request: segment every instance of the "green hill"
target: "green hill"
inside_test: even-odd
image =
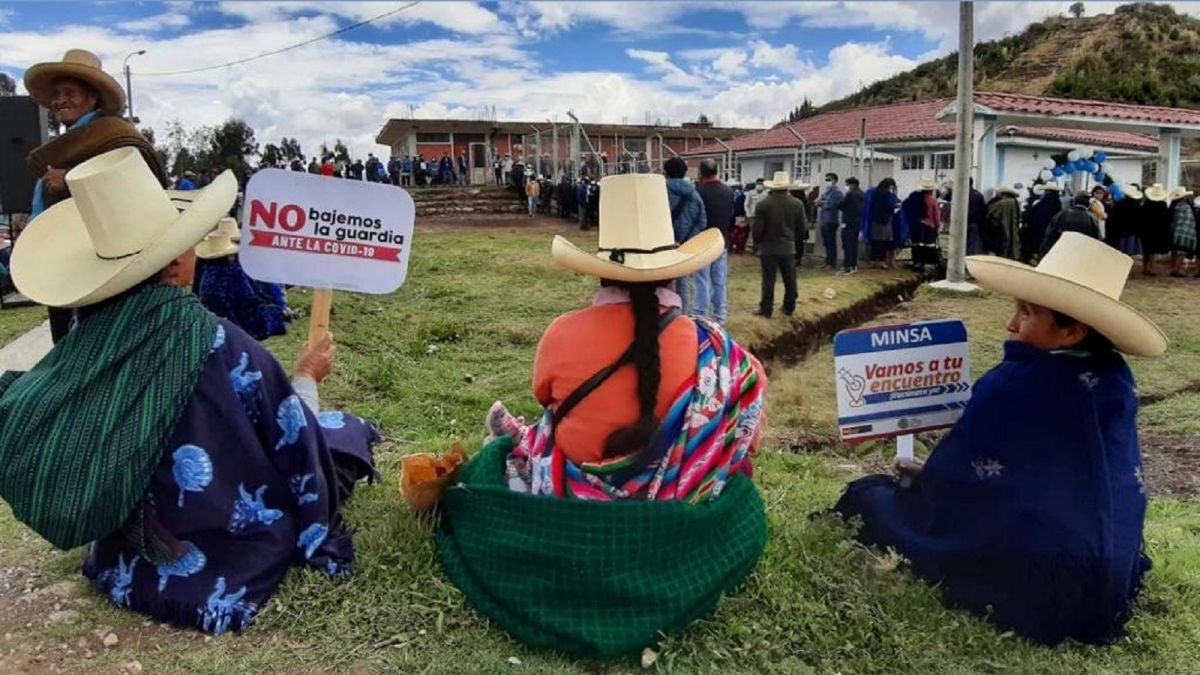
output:
[[[1177,13],[1171,6],[1140,3],[1118,7],[1112,14],[1075,18],[1058,16],[1032,25],[1019,35],[975,45],[975,88],[981,90],[1179,107],[1200,107],[1200,20]],[[957,53],[867,86],[853,95],[820,106],[816,112],[956,95]]]

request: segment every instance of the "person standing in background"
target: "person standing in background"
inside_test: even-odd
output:
[[[717,179],[717,165],[713,159],[703,159],[699,166],[700,181],[696,188],[704,207],[708,229],[718,229],[726,242],[726,251],[708,266],[697,271],[694,276],[695,282],[696,300],[693,313],[723,324],[727,318],[728,241],[734,224],[734,190]]]
[[[825,269],[833,270],[837,268],[838,251],[837,236],[840,223],[839,207],[844,196],[838,185],[839,178],[836,173],[827,173],[824,178],[824,182],[816,201],[818,209],[818,223],[822,244],[825,249]]]
[[[694,184],[687,179],[688,165],[681,157],[671,157],[664,165],[664,170],[676,243],[682,244],[707,228],[707,219],[703,204]],[[682,299],[682,312],[692,314],[697,301],[694,286],[694,275],[687,275],[676,280],[676,291]]]
[[[760,303],[756,316],[767,318],[772,317],[774,306],[774,290],[776,275],[781,275],[785,290],[781,310],[787,316],[793,315],[797,301],[796,266],[798,250],[807,231],[807,213],[804,203],[789,194],[789,190],[795,188],[786,172],[775,172],[772,181],[763,181],[764,188],[770,192],[756,207],[756,214],[754,238],[757,243],[762,275]]]
[[[843,267],[837,274],[841,276],[848,276],[856,273],[860,246],[860,227],[863,217],[865,205],[865,193],[861,190],[859,180],[854,177],[850,177],[845,180],[846,192],[838,207],[841,214],[841,236],[843,251]]]
[[[61,61],[38,63],[26,70],[24,77],[25,88],[36,103],[50,111],[58,123],[67,127],[65,132],[30,152],[26,164],[36,178],[29,217],[31,223],[52,206],[73,197],[65,176],[70,170],[106,150],[132,146],[138,150],[161,186],[169,185],[167,171],[154,148],[131,123],[121,117],[126,101],[125,93],[117,82],[102,69],[100,59],[90,52],[78,48],[66,51]],[[70,332],[75,312],[68,308],[47,308],[52,340],[56,344]]]

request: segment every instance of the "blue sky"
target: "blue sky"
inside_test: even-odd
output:
[[[182,76],[153,75],[217,64],[302,42],[403,5],[399,2],[0,2],[0,69],[19,79],[32,63],[57,59],[69,47],[87,48],[100,55],[108,72],[119,75],[123,55],[144,47],[148,54],[132,59],[135,112],[162,135],[176,121],[185,129],[239,116],[255,127],[261,143],[296,135],[306,148],[342,137],[358,154],[380,150],[372,140],[387,118],[415,112],[418,117],[469,117],[492,105],[501,119],[564,120],[569,109],[586,121],[685,121],[704,113],[726,125],[770,126],[806,96],[819,104],[953,50],[957,39],[956,3],[917,2],[697,2],[423,2],[381,21],[299,49],[235,67]],[[978,39],[991,39],[1020,30],[1033,21],[1065,12],[1069,2],[976,3]],[[1110,11],[1117,3],[1087,3],[1089,14]],[[1180,9],[1197,12],[1195,2]]]

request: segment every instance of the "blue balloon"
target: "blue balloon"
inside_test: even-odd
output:
[[[1107,157],[1106,153],[1102,151],[1095,153],[1094,157],[1094,161],[1098,163],[1102,163],[1106,161]]]
[[[1076,160],[1070,164],[1070,173],[1076,173],[1084,170],[1085,166],[1085,160]]]
[[[1060,177],[1066,173],[1066,169],[1062,166],[1056,166],[1051,170],[1052,174],[1056,177]]]
[[[1094,179],[1097,184],[1103,184],[1108,175],[1102,172],[1098,172],[1094,175]]]
[[[1124,198],[1124,194],[1123,190],[1120,185],[1115,183],[1109,187],[1109,191],[1114,200],[1120,200]]]

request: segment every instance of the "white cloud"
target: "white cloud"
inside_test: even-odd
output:
[[[187,13],[171,11],[137,20],[127,21],[118,23],[117,26],[123,30],[131,32],[153,32],[186,27],[190,24],[191,20]]]
[[[402,7],[398,2],[353,1],[349,2],[252,2],[235,1],[219,3],[218,8],[222,13],[244,19],[250,22],[277,21],[301,15],[319,14],[338,17],[352,21],[363,21]],[[378,20],[375,26],[406,25],[429,23],[453,32],[470,35],[482,35],[495,33],[504,29],[505,23],[493,12],[474,2],[423,2]]]

